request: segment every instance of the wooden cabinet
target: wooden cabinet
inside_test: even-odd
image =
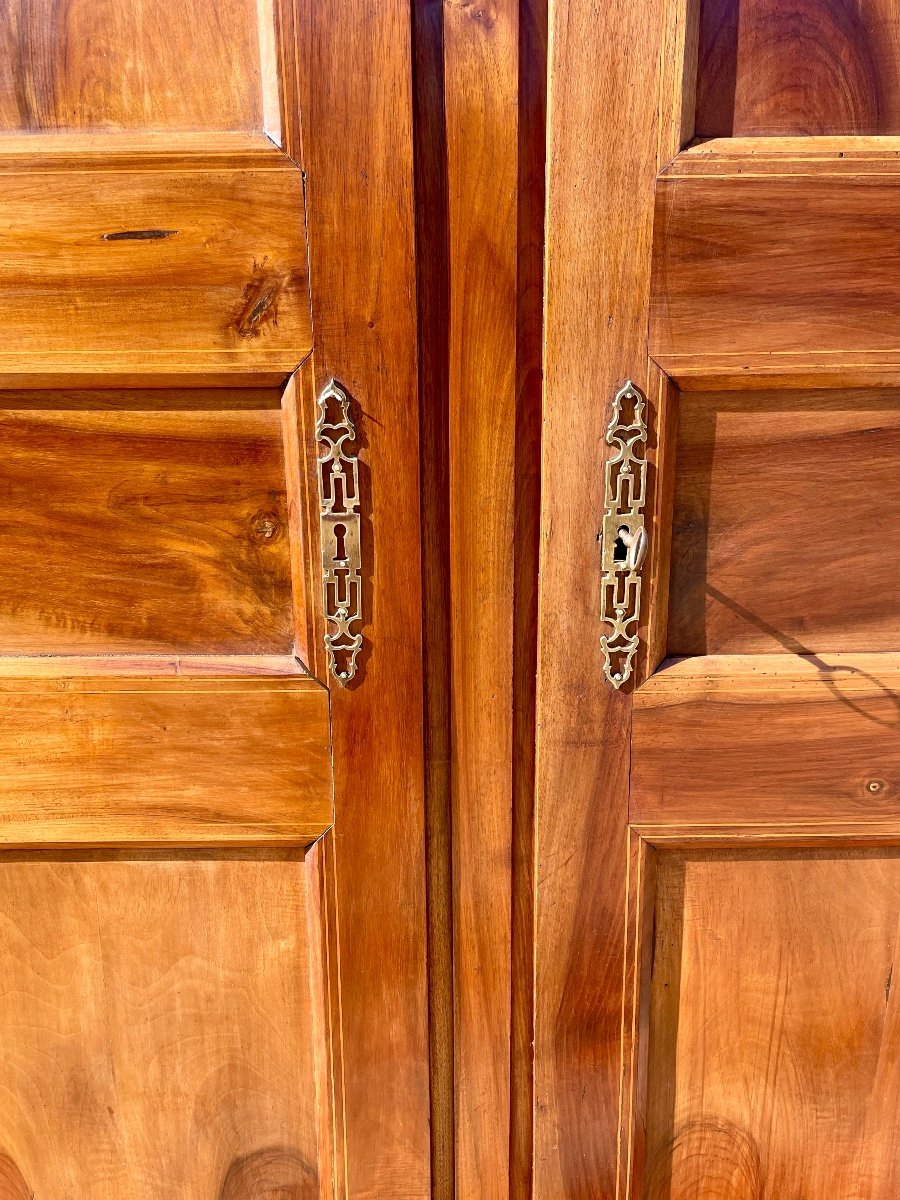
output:
[[[894,966],[898,901],[898,547],[900,7],[894,0],[626,0],[386,1],[363,8],[347,0],[10,1],[0,13],[0,1195],[381,1200],[886,1200],[896,1194]],[[322,514],[320,397],[345,397],[359,484],[351,529]],[[345,572],[358,539],[361,646],[351,680],[329,670],[322,567]],[[628,574],[628,614],[617,678],[606,656],[616,616],[608,588]],[[629,436],[637,474],[609,496],[610,464]],[[616,395],[641,406],[613,420]]]

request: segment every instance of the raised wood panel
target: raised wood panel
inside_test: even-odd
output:
[[[647,1163],[642,1194],[645,1200],[692,1200],[727,1197],[731,1200],[782,1200],[786,1197],[890,1197],[900,1188],[900,1141],[897,1130],[900,1038],[895,980],[900,914],[900,858],[896,852],[819,851],[810,853],[763,852],[660,854],[657,870],[656,923],[649,1029],[650,1053],[647,1120]]]
[[[893,0],[701,0],[696,107],[696,135],[700,137],[793,134],[802,135],[900,133],[900,4]]]
[[[192,147],[157,158],[154,149],[123,149],[122,158],[109,157],[99,140],[90,150],[73,152],[65,139],[54,151],[23,155],[16,142],[5,157],[0,146],[0,294],[3,298],[5,338],[0,353],[0,385],[15,386],[31,380],[59,385],[112,376],[116,385],[131,379],[217,383],[236,378],[259,384],[282,382],[311,349],[301,173],[290,160],[263,138],[223,167],[196,159]]]
[[[681,174],[681,158],[661,179],[658,187],[650,334],[650,352],[666,372],[685,386],[698,377],[728,374],[732,381],[780,371],[804,376],[807,384],[825,373],[849,375],[881,367],[889,382],[897,378],[900,319],[893,265],[900,248],[900,178],[858,165],[856,173],[831,172],[830,161],[804,163],[805,173],[766,174],[744,169],[744,160],[719,154],[714,164],[688,157],[688,169]],[[709,166],[712,176],[696,173],[695,165]]]
[[[1,132],[80,130],[261,130],[272,89],[277,110],[277,77],[273,75],[274,32],[272,0],[217,0],[216,4],[196,3],[173,4],[158,0],[6,0],[0,25],[0,128]]]
[[[8,661],[0,675],[0,725],[3,749],[0,788],[4,796],[0,842],[8,845],[235,844],[309,844],[330,826],[332,820],[328,693],[305,674],[283,674],[291,659],[271,673],[264,660],[201,662],[196,669],[189,658],[174,661],[147,659],[97,671],[90,660],[55,658],[33,670],[29,659]]]
[[[0,411],[0,653],[158,652],[287,653],[293,644],[284,460],[280,414],[276,411],[236,412],[25,411]]]
[[[845,654],[824,657],[792,655],[722,656],[672,661],[635,693],[630,818],[644,832],[719,826],[867,821],[895,826],[900,809],[900,743],[895,735],[900,723],[900,663],[896,654]]]
[[[273,1196],[319,1200],[306,872],[299,852],[271,851],[116,854],[0,853],[0,1194],[12,1200],[34,1196],[90,1196],[100,1200],[169,1200],[174,1196],[235,1200]]]
[[[671,655],[794,652],[890,651],[900,644],[900,499],[896,466],[900,453],[900,391],[871,390],[684,393],[678,430],[668,646]]]

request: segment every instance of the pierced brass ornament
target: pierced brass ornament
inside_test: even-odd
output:
[[[601,541],[601,621],[610,628],[600,639],[604,660],[604,675],[617,691],[631,677],[634,659],[639,643],[638,630],[641,600],[641,568],[646,557],[648,541],[643,512],[646,498],[647,474],[646,452],[647,430],[645,415],[647,401],[642,391],[628,380],[618,391],[613,400],[612,415],[606,434],[606,442],[616,450],[605,466],[605,507]]]
[[[330,673],[342,687],[356,675],[358,656],[363,643],[362,634],[353,627],[362,621],[361,528],[357,448],[349,449],[347,444],[356,442],[356,430],[350,415],[350,398],[333,378],[319,396],[315,435],[325,454],[317,459],[318,465],[324,600],[324,612],[328,628],[324,638]]]

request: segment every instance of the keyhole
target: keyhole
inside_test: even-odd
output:
[[[345,544],[346,528],[343,524],[336,524],[333,529],[335,541],[335,548],[334,561],[345,561],[347,557]]]
[[[626,563],[628,555],[628,545],[624,539],[629,533],[628,526],[623,526],[618,529],[618,535],[614,543],[613,550],[613,559],[614,563]]]

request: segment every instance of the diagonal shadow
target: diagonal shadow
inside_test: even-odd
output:
[[[706,587],[707,594],[782,645],[786,651],[810,661],[819,672],[834,698],[867,720],[883,727],[893,729],[900,728],[900,695],[871,673],[850,664],[844,665],[828,664],[810,648],[794,637],[779,630],[707,582]],[[840,691],[837,680],[842,676],[851,676],[867,680],[892,702],[895,716],[891,720],[878,717]]]

